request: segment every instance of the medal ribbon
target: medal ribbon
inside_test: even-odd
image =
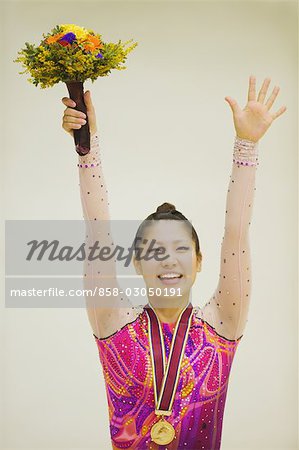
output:
[[[150,305],[146,305],[145,309],[148,315],[149,335],[149,339],[151,355],[153,367],[153,376],[156,411],[164,412],[166,416],[171,414],[172,407],[179,378],[181,364],[184,354],[186,344],[191,323],[193,307],[190,302],[181,312],[177,321],[173,335],[170,350],[168,361],[166,366],[166,359],[163,335],[160,322],[154,310]]]

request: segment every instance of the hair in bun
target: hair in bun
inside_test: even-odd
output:
[[[164,203],[157,207],[156,212],[157,213],[167,213],[172,211],[176,211],[176,209],[174,205],[170,203],[164,202],[166,203]]]
[[[192,230],[192,239],[194,242],[197,256],[201,261],[202,255],[200,249],[200,245],[197,233],[190,221],[179,211],[175,209],[177,208],[172,203],[165,202],[157,207],[156,211],[148,216],[140,225],[136,233],[134,244],[134,249],[136,254],[138,246],[137,241],[143,239],[143,235],[147,227],[152,223],[159,220],[179,220],[184,222],[188,228]]]

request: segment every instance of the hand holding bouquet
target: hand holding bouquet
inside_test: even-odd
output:
[[[84,112],[87,118],[83,85],[84,81],[90,78],[93,83],[99,76],[107,76],[113,69],[122,70],[127,67],[123,65],[128,55],[138,44],[131,39],[125,42],[119,40],[118,43],[107,43],[103,42],[100,35],[91,30],[71,24],[63,24],[57,26],[48,33],[37,47],[33,44],[25,43],[26,47],[18,52],[19,56],[14,62],[21,62],[26,69],[21,74],[30,72],[31,78],[27,80],[36,86],[40,85],[41,89],[53,86],[60,81],[66,83],[70,97],[76,104],[75,109]],[[77,152],[81,155],[87,154],[90,150],[90,133],[88,119],[85,125],[74,131],[74,138]]]

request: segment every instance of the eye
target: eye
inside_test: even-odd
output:
[[[163,250],[163,247],[159,247],[152,249],[147,253],[156,252],[161,249]]]
[[[186,246],[182,246],[177,249],[189,250],[191,248]]]

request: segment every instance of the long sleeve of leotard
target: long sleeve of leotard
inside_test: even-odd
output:
[[[96,133],[91,136],[91,148],[89,153],[85,156],[79,156],[78,165],[80,185],[80,193],[84,219],[86,226],[86,235],[85,242],[86,254],[88,255],[90,247],[95,246],[95,242],[99,248],[109,247],[112,254],[115,248],[111,231],[108,196],[102,168],[102,163],[100,155],[99,134]],[[103,260],[105,258],[97,258],[93,260],[86,258],[84,262],[84,288],[92,292],[92,295],[86,297],[86,303],[89,319],[94,331],[98,337],[104,334],[102,329],[104,324],[100,322],[100,318],[105,317],[104,312],[112,308],[129,308],[132,306],[130,300],[124,295],[107,295],[108,288],[110,293],[113,288],[119,288],[116,271],[116,264],[114,258]],[[111,330],[115,326],[113,322],[117,323],[118,318],[114,315],[111,319]],[[99,255],[99,250],[94,252],[94,256]],[[105,330],[107,330],[107,323],[105,323]],[[100,295],[99,289],[103,289]],[[104,289],[106,294],[102,294]]]
[[[208,322],[221,334],[230,339],[237,339],[242,336],[247,320],[252,283],[249,231],[252,216],[254,199],[256,174],[258,163],[258,144],[253,142],[235,137],[232,166],[226,201],[225,218],[225,229],[221,247],[220,271],[218,284],[212,296],[204,306],[201,311],[203,317]],[[251,165],[246,165],[246,161],[249,161]]]

